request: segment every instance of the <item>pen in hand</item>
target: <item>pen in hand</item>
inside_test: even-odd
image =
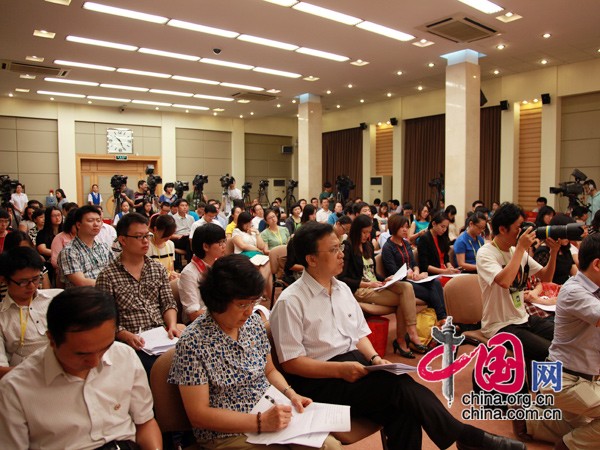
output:
[[[267,394],[266,396],[265,394],[265,398],[269,401],[274,405],[277,405],[276,401],[271,396]]]

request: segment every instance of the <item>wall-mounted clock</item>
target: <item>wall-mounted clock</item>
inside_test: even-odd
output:
[[[123,128],[107,128],[107,153],[133,153],[133,132],[131,129]]]

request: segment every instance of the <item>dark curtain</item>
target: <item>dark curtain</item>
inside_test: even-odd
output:
[[[402,202],[411,202],[415,208],[429,198],[435,203],[437,191],[428,185],[429,181],[439,177],[440,173],[444,173],[445,159],[445,115],[439,115],[407,120],[405,122],[405,151],[403,185],[403,198],[398,200]]]
[[[328,181],[334,185],[334,191],[336,178],[340,175],[347,175],[356,185],[355,189],[350,192],[349,198],[363,197],[362,156],[362,130],[359,128],[353,128],[344,130],[323,133],[322,138],[322,154],[323,182]]]
[[[499,201],[500,187],[500,163],[501,141],[501,109],[499,105],[494,107],[482,108],[480,118],[480,185],[479,196],[486,206],[491,208],[492,202]]]

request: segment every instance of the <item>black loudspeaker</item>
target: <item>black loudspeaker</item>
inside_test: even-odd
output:
[[[390,124],[393,126],[397,126],[398,124],[398,119],[395,117],[393,117],[388,120],[390,120]]]
[[[551,103],[551,97],[549,93],[545,93],[541,95],[542,103],[542,104],[546,105]]]
[[[507,100],[504,100],[500,101],[500,106],[502,111],[505,111],[509,109],[509,104]]]
[[[487,99],[482,90],[480,90],[480,107],[484,106],[487,103]]]
[[[367,123],[363,122],[361,124],[360,122],[360,126],[359,124],[361,130],[366,130],[368,126]]]

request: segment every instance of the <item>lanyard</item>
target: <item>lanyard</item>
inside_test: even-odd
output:
[[[403,243],[402,247],[397,243],[395,243],[396,246],[401,254],[403,260],[404,261],[402,262],[407,264],[407,268],[410,264],[410,259],[408,251],[405,244]],[[406,253],[405,255],[403,251],[402,250],[403,248]]]
[[[207,270],[207,264],[201,259],[194,255],[192,258],[192,263],[194,263],[200,273],[205,273]]]
[[[441,250],[438,243],[438,237],[434,234],[432,233],[433,240],[438,253],[438,256],[441,270],[442,269],[446,269],[445,263],[444,260],[444,254]]]
[[[23,307],[19,306],[20,326],[20,349],[24,346],[25,339],[25,335],[29,316],[29,312],[31,305],[32,297],[27,306]],[[22,312],[25,308],[25,313]]]
[[[475,249],[471,240],[469,239],[467,239],[473,251],[475,260],[476,260],[477,256],[477,251],[481,248],[481,244],[477,238],[475,238],[475,240],[478,245],[478,246],[477,250]]]
[[[279,228],[278,226],[277,229],[277,236],[279,240],[281,246],[282,244],[283,246],[283,242]],[[271,232],[274,236],[276,234],[271,230]]]

